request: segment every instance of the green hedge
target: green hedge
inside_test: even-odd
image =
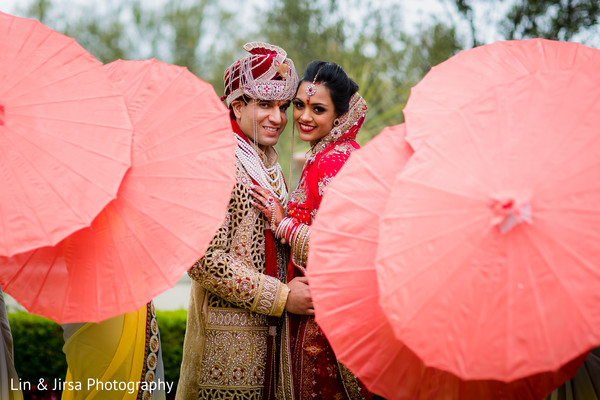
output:
[[[15,366],[20,379],[26,382],[30,382],[35,386],[41,377],[50,383],[56,378],[64,379],[67,367],[62,347],[64,343],[61,326],[50,320],[24,312],[8,313],[13,339]]]
[[[24,312],[13,312],[8,314],[12,332],[14,345],[15,365],[17,371],[22,382],[31,382],[33,388],[41,378],[52,384],[56,378],[64,381],[67,368],[65,357],[62,349],[64,342],[62,329],[60,325],[50,320]],[[160,331],[163,361],[165,370],[165,381],[174,382],[174,388],[169,398],[173,398],[179,376],[186,322],[186,310],[166,311],[157,310],[157,318]],[[51,398],[51,390],[43,394],[37,393],[25,393],[26,398],[34,399]]]
[[[185,334],[187,310],[166,311],[162,311],[156,310],[161,339],[161,343],[163,351],[162,355],[165,371],[165,381],[174,383],[173,395],[179,379],[182,356],[183,342]]]

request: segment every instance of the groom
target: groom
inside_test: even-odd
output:
[[[270,191],[272,198],[276,197],[285,205],[287,201],[287,189],[274,147],[287,123],[286,111],[295,95],[298,83],[298,78],[292,61],[280,47],[260,42],[250,42],[243,47],[250,54],[234,62],[224,73],[225,93],[223,99],[230,111],[233,134],[238,143],[236,151],[236,182],[224,222],[212,241],[204,256],[196,262],[188,272],[193,280],[177,399],[247,398],[258,399],[274,399],[275,341],[278,320],[284,310],[299,314],[312,313],[312,303],[306,279],[298,279],[287,284],[283,283],[289,255],[288,247],[275,240],[270,226],[262,214],[253,206],[252,187],[258,185]]]

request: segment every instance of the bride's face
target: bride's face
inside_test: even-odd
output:
[[[313,144],[329,133],[332,128],[336,117],[334,105],[332,101],[329,89],[324,84],[316,83],[316,93],[311,96],[309,102],[306,90],[310,82],[302,82],[293,101],[293,119],[299,134],[300,139]]]

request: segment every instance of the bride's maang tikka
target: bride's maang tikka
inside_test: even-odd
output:
[[[306,103],[310,105],[310,100],[311,96],[315,95],[317,91],[316,83],[318,75],[320,71],[320,67],[312,81],[306,88],[305,92],[307,95],[307,99]]]

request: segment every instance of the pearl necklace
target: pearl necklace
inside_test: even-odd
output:
[[[262,187],[270,191],[273,195],[279,199],[283,206],[286,206],[288,195],[287,190],[285,190],[285,180],[280,166],[277,162],[271,167],[267,168],[262,161],[255,148],[250,144],[238,135],[234,134],[238,144],[236,148],[236,156],[250,176]]]

